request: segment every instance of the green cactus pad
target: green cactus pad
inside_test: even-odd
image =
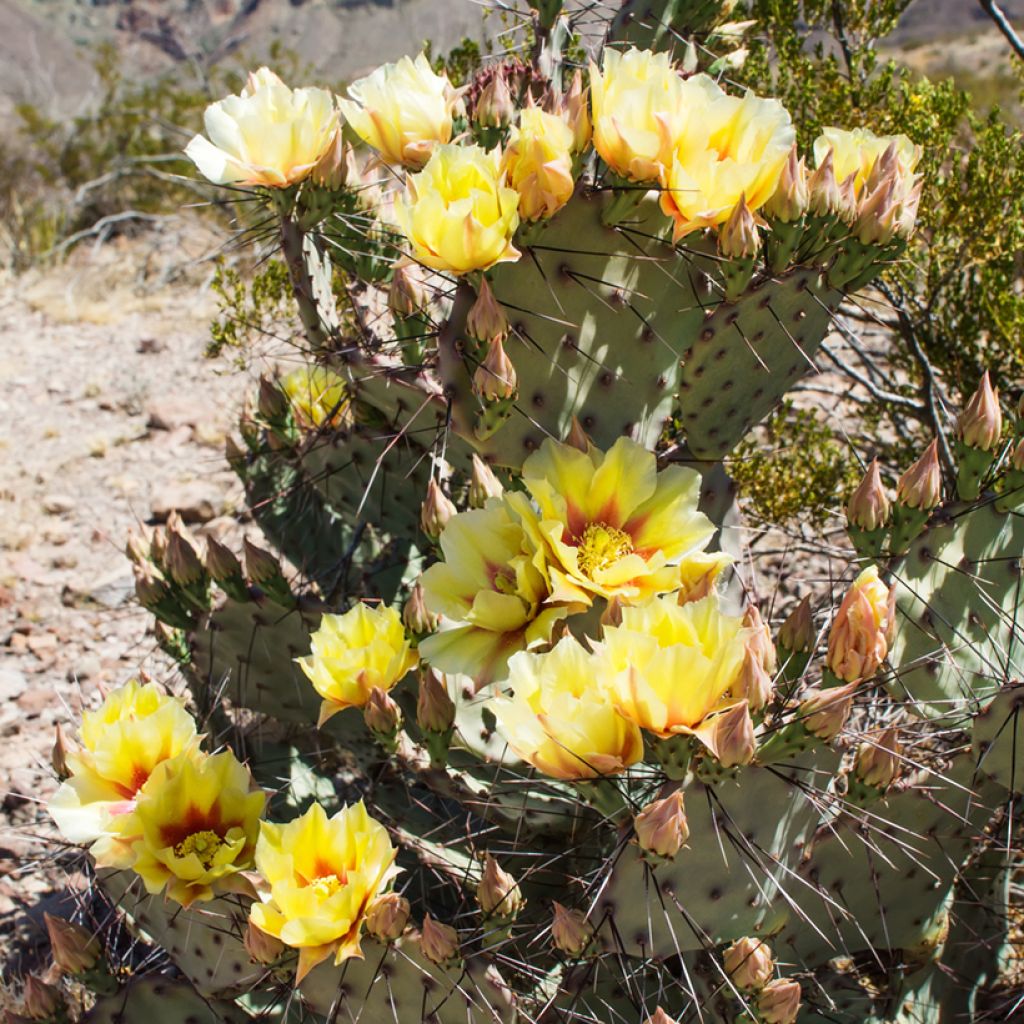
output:
[[[253,1019],[235,1004],[220,1001],[212,1002],[199,995],[188,983],[157,975],[134,979],[118,993],[100,999],[82,1019],[82,1024],[179,1024],[242,1024]]]
[[[1024,794],[1024,684],[1017,683],[1002,690],[987,707],[975,718],[973,726],[973,747],[979,770],[1015,795]]]

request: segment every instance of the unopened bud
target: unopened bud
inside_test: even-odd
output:
[[[278,578],[282,574],[279,560],[268,551],[251,542],[247,537],[243,539],[243,550],[246,572],[249,578],[256,584],[265,583]]]
[[[207,537],[205,563],[207,571],[213,580],[219,582],[242,577],[242,567],[238,559],[232,551],[221,542],[212,537]]]
[[[169,592],[167,585],[162,573],[153,565],[147,563],[134,566],[135,587],[136,595],[140,603],[149,610],[154,610],[167,596]]]
[[[895,193],[895,178],[888,178],[863,199],[859,207],[852,232],[864,245],[886,245],[896,234],[899,206]]]
[[[869,679],[875,674],[888,652],[887,634],[890,614],[890,589],[880,580],[876,567],[870,566],[861,572],[845,595],[830,630],[826,663],[832,674],[847,682]]]
[[[570,86],[561,104],[562,115],[573,131],[573,151],[580,154],[591,141],[592,127],[589,110],[589,89],[584,89],[581,69],[577,69],[574,74]]]
[[[515,104],[507,80],[507,76],[499,69],[481,91],[473,110],[473,120],[482,127],[504,128],[514,119],[516,112]]]
[[[860,683],[855,682],[823,690],[813,690],[809,692],[799,706],[798,717],[809,733],[828,743],[841,732],[849,718],[853,704],[853,697]]]
[[[757,1002],[757,1011],[763,1024],[794,1024],[799,1011],[801,995],[801,987],[798,981],[787,979],[777,979],[768,983],[760,992]]]
[[[490,341],[496,338],[503,341],[508,335],[509,323],[503,307],[496,299],[490,286],[484,277],[481,282],[476,300],[467,317],[466,328],[470,336],[485,341]]]
[[[901,504],[910,508],[927,511],[937,507],[941,500],[941,469],[938,456],[938,439],[931,442],[920,457],[902,474],[897,483],[897,497]]]
[[[45,1021],[54,1018],[61,1007],[63,1002],[59,989],[52,985],[46,983],[36,976],[30,975],[25,979],[23,993],[23,1008],[29,1019]]]
[[[260,416],[265,420],[272,423],[282,420],[287,416],[289,409],[289,403],[287,397],[281,389],[277,381],[271,379],[266,376],[261,376],[259,383],[257,406]]]
[[[761,658],[748,641],[744,657],[743,665],[731,691],[735,697],[746,699],[752,711],[757,711],[766,706],[770,700],[773,692],[772,677],[765,669]]]
[[[570,957],[580,957],[593,941],[594,931],[583,912],[577,909],[569,909],[553,900],[552,940],[556,948]]]
[[[477,900],[484,914],[506,919],[512,919],[518,914],[525,902],[518,884],[510,874],[502,869],[495,858],[489,852],[485,858],[483,874],[476,891]]]
[[[391,312],[398,316],[411,316],[427,308],[430,302],[430,296],[422,277],[422,272],[416,264],[400,263],[395,267],[388,293],[388,305]]]
[[[779,644],[782,648],[792,652],[807,653],[811,651],[814,640],[813,618],[809,596],[805,596],[785,620],[780,628],[778,636]]]
[[[774,961],[772,950],[764,940],[750,937],[743,937],[736,941],[724,952],[723,959],[724,969],[732,982],[739,989],[748,991],[761,988],[771,979],[774,968]]]
[[[749,259],[757,255],[760,243],[757,225],[753,215],[746,203],[745,197],[741,197],[729,218],[720,230],[718,240],[720,253],[727,259]]]
[[[652,1015],[646,1019],[645,1024],[680,1024],[675,1018],[672,1018],[659,1006]]]
[[[504,489],[494,472],[486,462],[474,453],[472,457],[472,466],[468,498],[470,507],[476,509],[483,508],[488,499],[500,497],[504,494]]]
[[[833,152],[831,148],[818,167],[811,175],[808,182],[809,198],[808,208],[814,214],[820,217],[832,216],[838,213],[842,205],[842,201],[838,183],[835,177]]]
[[[369,908],[365,921],[367,931],[372,936],[382,942],[392,942],[401,937],[405,931],[410,916],[411,908],[408,899],[396,893],[385,893],[376,899]]]
[[[851,496],[847,506],[847,517],[850,524],[860,530],[872,531],[882,528],[888,523],[890,515],[890,503],[882,483],[877,459],[873,459],[861,481]]]
[[[432,670],[424,670],[421,675],[417,703],[417,725],[426,732],[445,733],[453,727],[456,713],[455,706],[442,680]]]
[[[511,398],[515,395],[517,388],[517,375],[511,360],[505,352],[501,339],[495,336],[490,342],[484,359],[475,372],[473,378],[473,389],[476,394],[488,401],[499,401]]]
[[[449,925],[435,921],[428,913],[424,919],[420,940],[421,951],[426,958],[435,964],[442,965],[458,957],[459,953],[459,943],[457,930]]]
[[[749,705],[746,700],[742,700],[714,717],[711,721],[711,741],[709,745],[712,752],[721,765],[726,768],[749,764],[753,760],[756,749],[756,743]]]
[[[367,727],[375,735],[386,738],[394,737],[401,725],[402,721],[401,710],[395,701],[381,687],[373,687],[364,706],[364,720]]]
[[[44,912],[44,920],[50,942],[53,961],[60,970],[71,975],[79,975],[93,968],[97,963],[101,954],[100,944],[96,936],[83,926],[59,917]]]
[[[571,420],[571,424],[564,443],[585,453],[589,452],[594,446],[592,439],[588,435],[577,417],[573,415]]]
[[[314,184],[333,192],[341,190],[345,185],[348,179],[348,163],[345,150],[347,145],[344,140],[342,129],[339,127],[335,132],[330,144],[310,172],[310,176]]]
[[[897,777],[900,771],[901,747],[899,740],[899,731],[897,727],[889,727],[869,736],[866,741],[859,746],[855,764],[855,771],[860,780],[870,786],[880,789],[886,789]]]
[[[770,630],[764,621],[756,604],[750,602],[745,609],[743,619],[743,625],[749,632],[747,642],[748,649],[752,650],[768,674],[774,673],[777,667],[776,653]]]
[[[196,541],[175,511],[168,519],[166,556],[164,560],[165,568],[174,582],[183,587],[198,583],[203,577],[204,569]]]
[[[67,779],[72,774],[67,762],[67,741],[62,728],[58,723],[55,733],[55,739],[51,753],[51,764],[59,780]]]
[[[457,511],[452,501],[444,494],[436,480],[431,478],[428,484],[426,496],[422,505],[420,522],[424,533],[433,541],[437,540],[447,524]]]
[[[809,200],[809,189],[806,168],[803,160],[798,156],[795,144],[784,166],[775,192],[762,209],[765,214],[783,223],[788,223],[798,220],[807,211]]]
[[[960,417],[958,424],[958,434],[966,446],[984,451],[991,452],[998,446],[1002,429],[1002,417],[998,399],[998,394],[991,386],[988,371],[985,371],[976,391],[969,400]]]
[[[683,791],[679,787],[666,797],[652,801],[635,816],[634,827],[638,845],[644,850],[659,857],[669,859],[673,858],[684,845],[689,837],[689,829],[685,812]]]
[[[243,944],[252,962],[267,966],[276,963],[285,952],[285,945],[280,939],[261,930],[250,919],[243,939]]]
[[[148,541],[133,531],[129,531],[124,552],[132,563],[138,565],[149,560],[151,547]]]
[[[429,611],[426,605],[424,591],[421,583],[418,579],[411,589],[410,595],[403,608],[403,622],[409,632],[416,636],[421,636],[433,632],[439,624],[440,617]]]

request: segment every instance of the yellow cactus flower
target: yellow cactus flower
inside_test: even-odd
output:
[[[703,548],[715,530],[709,520],[697,510],[701,476],[693,469],[673,465],[658,473],[655,454],[630,439],[621,436],[605,454],[594,446],[585,451],[549,438],[523,463],[522,479],[535,505],[523,492],[508,493],[506,500],[519,516],[535,544],[545,551],[553,601],[591,602],[594,594],[633,603],[680,586],[679,563]]]
[[[428,568],[421,579],[427,609],[445,618],[441,631],[420,641],[419,650],[423,658],[439,671],[469,675],[481,686],[506,676],[508,659],[513,653],[549,640],[555,624],[573,609],[566,607],[543,607],[550,596],[542,555],[531,546],[523,528],[502,499],[490,499],[485,508],[464,512],[452,517],[439,538],[444,559]]]
[[[351,957],[362,957],[360,938],[368,909],[396,872],[394,865],[396,852],[384,827],[368,815],[362,802],[341,809],[329,819],[322,805],[315,803],[300,817],[284,825],[262,822],[254,860],[269,889],[263,901],[250,908],[250,920],[258,929],[299,951],[297,982],[315,966],[333,955],[336,965]]]
[[[518,126],[513,128],[505,151],[504,162],[509,184],[519,192],[519,212],[522,219],[529,222],[551,217],[569,201],[575,188],[572,171],[573,153],[575,142],[573,130],[563,118],[531,105],[520,112]]]
[[[411,245],[414,258],[432,269],[460,274],[488,268],[500,262],[518,259],[520,254],[511,243],[519,222],[519,193],[506,184],[500,168],[500,155],[496,150],[488,152],[478,146],[443,145],[438,147],[422,171],[409,177],[406,195],[395,202],[395,219]]]
[[[65,759],[70,775],[50,801],[49,810],[64,837],[72,843],[89,843],[97,863],[106,867],[124,867],[131,863],[132,853],[120,834],[127,815],[134,809],[136,799],[159,763],[186,753],[198,756],[198,741],[195,722],[180,700],[153,683],[143,685],[134,680],[109,693],[98,710],[83,713],[80,733],[81,750],[66,750]]]
[[[722,572],[734,563],[734,558],[726,553],[719,552],[697,552],[684,559],[679,565],[679,589],[677,595],[679,603],[699,600],[712,593]]]
[[[233,875],[251,867],[266,795],[254,788],[249,770],[230,751],[197,759],[184,755],[162,762],[154,771],[124,828],[132,836],[133,868],[152,895],[165,890],[168,897],[184,905],[213,898],[215,891],[232,891],[240,887]]]
[[[458,97],[446,75],[435,73],[425,55],[421,54],[414,60],[407,56],[395,63],[383,65],[369,75],[351,84],[347,90],[349,99],[339,99],[341,110],[352,129],[388,162],[418,169],[425,164],[437,143],[449,143],[452,133],[454,108]]]
[[[845,130],[835,127],[826,127],[815,141],[813,149],[816,163],[819,167],[831,150],[833,157],[833,168],[836,181],[842,183],[853,174],[855,194],[859,197],[874,165],[890,146],[894,147],[898,174],[908,180],[913,174],[922,156],[922,148],[914,143],[905,135],[879,136],[864,128]]]
[[[365,706],[375,688],[385,692],[393,688],[417,663],[417,656],[408,641],[399,611],[390,607],[359,602],[343,615],[324,614],[318,630],[311,635],[311,655],[296,660],[323,700],[318,725],[322,725],[335,714],[347,708]]]
[[[611,169],[622,177],[638,182],[655,181],[661,178],[671,164],[674,143],[686,113],[682,79],[666,54],[634,49],[623,52],[610,49],[604,51],[601,69],[590,63],[593,143],[600,156]]]
[[[316,88],[291,89],[266,67],[251,75],[242,92],[211,104],[204,113],[205,136],[196,134],[184,151],[207,179],[216,184],[237,184],[284,188],[303,180],[330,147],[339,128],[339,117],[331,92]]]
[[[639,729],[616,711],[601,687],[602,662],[571,636],[563,638],[550,652],[538,654],[523,651],[510,658],[508,682],[514,696],[497,698],[492,704],[502,733],[512,750],[546,775],[559,779],[582,780],[620,773],[643,757],[643,741]]]
[[[623,607],[621,626],[605,626],[602,653],[608,681],[608,692],[616,709],[631,722],[660,737],[692,732],[708,715],[730,703],[729,692],[742,670],[748,633],[741,617],[724,614],[715,595],[681,605],[669,594],[638,607]]]
[[[870,565],[861,572],[845,595],[830,630],[826,664],[835,676],[847,683],[871,678],[887,656],[895,626],[895,588],[891,589],[880,579],[876,566]]]
[[[778,100],[760,98],[748,91],[742,98],[727,94],[712,78],[700,73],[682,83],[687,116],[674,138],[672,157],[662,177],[661,207],[673,219],[675,240],[693,231],[726,223],[741,200],[754,213],[774,195],[796,137],[789,114]]]
[[[351,406],[345,381],[336,373],[327,367],[313,365],[293,370],[281,379],[280,386],[290,402],[299,423],[309,430],[324,426],[335,427],[342,426],[351,421]]]

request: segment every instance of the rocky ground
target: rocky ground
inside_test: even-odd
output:
[[[97,705],[102,691],[142,672],[173,683],[173,669],[148,632],[150,617],[135,604],[130,566],[122,551],[127,531],[140,523],[159,521],[175,506],[202,531],[222,536],[238,530],[233,512],[240,504],[240,491],[222,457],[224,435],[242,384],[223,364],[202,359],[213,304],[201,298],[208,238],[167,233],[154,250],[152,241],[77,253],[70,265],[40,277],[0,281],[0,800],[0,962],[15,972],[18,958],[42,938],[40,919],[66,885],[65,869],[56,861],[44,803],[57,784],[49,760],[56,725],[73,726],[83,708]],[[180,283],[136,288],[136,268],[155,261],[189,269]]]

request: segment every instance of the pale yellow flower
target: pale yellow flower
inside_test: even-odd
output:
[[[695,470],[673,465],[658,473],[655,454],[624,436],[605,453],[592,446],[585,452],[573,446],[548,439],[523,464],[522,478],[529,495],[514,491],[505,497],[523,523],[535,544],[545,552],[553,600],[590,603],[594,595],[634,602],[678,588],[681,582],[679,564],[703,548],[715,530],[709,520],[697,510],[701,478]]]
[[[121,832],[127,815],[133,810],[139,793],[159,763],[187,752],[199,757],[196,724],[180,700],[169,695],[155,683],[143,685],[134,680],[108,694],[99,709],[82,714],[81,749],[65,751],[66,762],[70,775],[50,801],[49,810],[65,838],[74,843],[87,843],[100,866],[125,867],[132,859],[130,848],[123,842]]]
[[[335,714],[347,708],[365,706],[374,688],[388,692],[416,665],[417,657],[408,640],[398,611],[390,607],[359,602],[343,615],[324,614],[318,630],[311,635],[311,655],[296,660],[323,700],[318,724],[322,725]]]
[[[395,202],[395,216],[398,226],[410,243],[415,259],[432,269],[460,274],[488,268],[500,262],[518,259],[520,254],[511,242],[519,222],[519,193],[506,184],[500,168],[500,155],[496,150],[488,152],[478,146],[443,145],[438,147],[422,171],[410,176],[405,196]]]
[[[321,805],[315,802],[304,815],[282,826],[263,821],[255,852],[256,867],[270,888],[263,901],[250,909],[250,919],[257,928],[299,951],[298,982],[315,966],[333,955],[336,965],[351,957],[362,957],[360,938],[368,909],[393,876],[396,852],[383,825],[369,817],[362,802],[342,809],[329,818]]]
[[[602,662],[570,636],[562,639],[549,653],[537,654],[522,651],[510,658],[508,683],[514,696],[498,698],[492,704],[502,733],[513,751],[546,775],[559,779],[582,780],[620,773],[643,757],[643,740],[638,728],[615,711],[601,687]]]
[[[591,98],[594,146],[607,165],[620,176],[637,182],[654,181],[660,179],[671,164],[674,143],[686,113],[682,79],[666,54],[632,49],[623,52],[605,49],[601,69],[591,62]]]
[[[673,595],[666,595],[641,606],[623,608],[621,626],[605,626],[602,650],[610,698],[620,713],[638,726],[660,737],[693,732],[708,715],[730,704],[729,692],[742,669],[748,634],[741,617],[723,613],[716,595],[679,605]]]
[[[262,791],[254,789],[249,770],[230,751],[197,759],[184,754],[159,764],[143,790],[124,829],[132,838],[133,868],[152,895],[165,891],[168,897],[186,906],[196,901],[212,899],[216,891],[232,891],[240,886],[234,875],[251,867],[266,797]]]
[[[351,84],[347,90],[349,99],[340,99],[339,105],[348,123],[361,138],[380,153],[387,162],[419,169],[426,163],[436,144],[450,142],[457,94],[446,75],[435,73],[425,55],[421,54],[414,60],[407,56],[395,63],[383,65],[369,75]]]
[[[346,383],[337,373],[325,366],[313,365],[295,369],[281,379],[280,387],[289,400],[299,423],[307,429],[318,428],[324,426],[341,426],[351,421],[351,407]]]
[[[316,88],[291,89],[265,67],[251,76],[240,94],[227,97],[208,106],[204,115],[205,136],[196,135],[184,151],[205,177],[216,184],[240,184],[284,188],[303,180],[331,145],[339,126],[339,118],[331,92]]]
[[[672,157],[662,177],[661,207],[673,219],[675,240],[701,228],[723,225],[743,198],[749,211],[755,212],[774,194],[796,136],[789,114],[777,99],[762,99],[748,91],[742,98],[728,94],[711,78],[701,73],[683,82],[686,117],[679,131],[674,135]]]
[[[826,127],[815,141],[813,149],[816,163],[820,166],[831,149],[833,156],[833,167],[836,181],[842,183],[853,174],[855,194],[859,197],[873,167],[890,145],[894,146],[899,176],[905,179],[911,179],[921,157],[923,150],[905,135],[879,136],[864,128],[845,130],[835,127]]]
[[[485,508],[461,513],[451,519],[439,538],[443,559],[427,569],[421,579],[427,609],[444,617],[441,631],[420,641],[419,652],[426,661],[443,672],[467,674],[480,685],[506,676],[508,658],[515,652],[549,640],[555,624],[573,609],[565,607],[544,607],[550,596],[542,555],[531,545],[523,527],[501,499],[491,499]]]
[[[505,151],[504,162],[509,184],[519,192],[519,214],[524,221],[531,221],[551,217],[569,201],[575,186],[572,172],[573,152],[575,144],[573,131],[563,118],[536,107],[527,107],[520,112],[518,126],[513,128]]]

